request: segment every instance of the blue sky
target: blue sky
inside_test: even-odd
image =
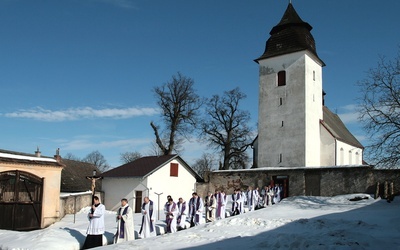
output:
[[[258,86],[258,66],[253,60],[262,54],[271,28],[279,22],[289,2],[282,0],[222,1],[208,0],[197,1],[181,0],[166,1],[104,0],[67,0],[61,1],[0,0],[0,84],[1,88],[0,109],[0,148],[32,154],[38,145],[43,155],[52,156],[59,147],[63,156],[69,152],[81,158],[95,150],[99,150],[113,168],[120,165],[120,153],[128,151],[138,151],[145,155],[151,152],[151,142],[155,140],[149,122],[161,123],[152,89],[167,81],[179,71],[186,76],[193,78],[199,95],[206,97],[239,87],[248,95],[240,108],[251,111],[251,126],[255,129],[257,124]],[[355,83],[365,78],[367,69],[376,66],[380,54],[390,57],[397,53],[400,42],[398,19],[400,4],[398,0],[375,1],[371,0],[359,1],[338,0],[334,1],[309,0],[305,1],[293,0],[293,5],[302,19],[311,25],[319,56],[326,64],[323,70],[323,86],[326,93],[326,105],[333,111],[338,113],[350,130],[364,145],[368,145],[368,139],[357,122],[357,115],[354,109],[359,94]],[[182,157],[190,164],[203,153],[205,145],[193,140],[185,144]]]

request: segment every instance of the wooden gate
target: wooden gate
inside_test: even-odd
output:
[[[14,170],[12,171],[0,172],[0,229],[15,230],[29,230],[41,228],[42,207],[43,189],[43,178],[34,175],[23,171]]]

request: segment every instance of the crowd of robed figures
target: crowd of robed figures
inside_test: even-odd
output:
[[[250,187],[245,191],[237,189],[230,196],[232,207],[227,209],[227,204],[229,196],[225,194],[223,190],[217,190],[215,193],[209,192],[204,201],[195,191],[188,203],[181,197],[176,203],[171,196],[167,196],[167,201],[164,206],[165,221],[167,226],[167,233],[173,233],[180,230],[202,224],[204,222],[203,215],[205,210],[205,221],[210,222],[225,218],[227,213],[232,216],[252,211],[278,203],[281,199],[282,191],[282,186],[278,184],[273,186],[266,186],[262,189]],[[105,231],[104,221],[105,205],[101,204],[98,197],[94,195],[94,203],[88,216],[90,222],[87,231],[87,236],[84,244],[83,249],[87,249],[103,245],[103,235]],[[135,240],[135,235],[133,219],[134,214],[132,209],[129,205],[127,199],[123,198],[121,201],[121,207],[118,209],[116,217],[117,225],[117,231],[114,236],[114,243]],[[139,234],[139,238],[146,238],[156,236],[155,225],[154,226],[155,218],[153,203],[148,197],[144,197],[144,201],[141,207],[142,219]]]

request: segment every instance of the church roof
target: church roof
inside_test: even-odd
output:
[[[363,146],[353,135],[346,127],[342,121],[337,114],[335,114],[329,110],[325,105],[323,108],[323,119],[320,123],[331,133],[333,137],[341,141],[356,147],[360,148],[364,148]]]
[[[148,156],[140,158],[115,168],[103,173],[101,176],[106,177],[145,177],[156,171],[160,168],[164,166],[172,160],[177,159],[194,175],[196,179],[201,180],[201,177],[188,165],[177,155]]]
[[[257,59],[254,61],[258,62],[260,60],[268,58],[291,53],[304,50],[308,50],[321,62],[322,66],[325,66],[324,62],[318,57],[316,50],[315,41],[311,33],[312,26],[306,22],[303,21],[299,16],[290,2],[280,22],[270,30],[270,38],[267,40],[264,53]]]

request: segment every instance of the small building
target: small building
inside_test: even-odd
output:
[[[39,148],[34,155],[3,150],[0,150],[0,229],[15,230],[29,230],[43,228],[51,224],[60,219],[60,190],[61,172],[64,166],[54,158],[46,157],[41,156]]]
[[[134,161],[120,166],[103,173],[102,187],[105,195],[105,205],[108,210],[116,210],[120,205],[121,198],[127,198],[129,203],[136,213],[140,213],[144,197],[148,196],[154,203],[155,210],[162,210],[165,203],[167,195],[171,195],[175,202],[180,196],[185,200],[191,199],[191,194],[195,191],[196,183],[202,179],[179,155],[165,155],[161,156],[149,156],[140,158]]]

